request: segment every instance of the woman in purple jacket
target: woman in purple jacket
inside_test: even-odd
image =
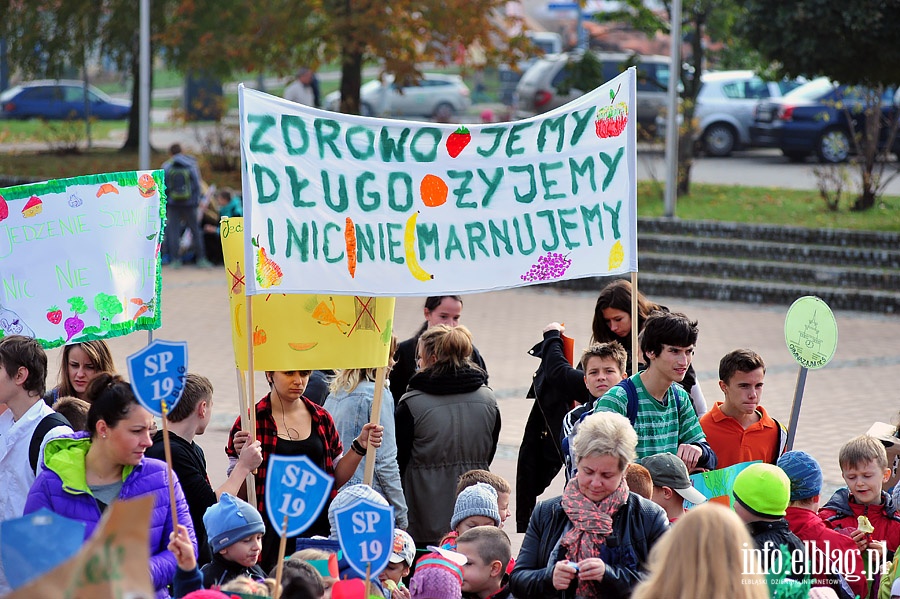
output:
[[[44,507],[60,515],[86,524],[85,539],[89,538],[110,502],[150,494],[154,497],[154,505],[149,524],[150,556],[150,574],[159,599],[170,597],[167,587],[171,582],[177,566],[175,557],[167,548],[170,534],[173,530],[165,462],[144,457],[144,451],[152,445],[150,433],[152,415],[138,403],[129,384],[116,374],[100,373],[88,386],[87,393],[91,406],[88,415],[88,431],[56,439],[45,447],[43,469],[30,490],[24,512],[28,514]],[[176,477],[174,485],[179,523],[187,527],[196,551],[196,542],[189,511]]]

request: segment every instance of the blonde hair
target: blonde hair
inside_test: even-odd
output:
[[[885,446],[877,439],[868,435],[861,435],[850,440],[841,447],[839,455],[839,463],[842,470],[851,467],[861,467],[871,461],[875,461],[882,470],[887,469],[889,466]]]
[[[470,368],[481,369],[472,362],[471,358],[473,351],[472,336],[469,330],[463,325],[452,327],[442,324],[438,324],[423,332],[419,338],[417,350],[421,349],[422,356],[432,356],[436,359],[433,365],[423,365],[423,370],[428,370],[437,374],[450,373],[461,368]]]
[[[337,371],[329,386],[329,392],[335,394],[343,391],[347,393],[353,392],[363,380],[374,382],[376,379],[377,368],[359,368],[357,369],[342,369]],[[385,374],[389,374],[396,362],[394,357],[397,351],[398,340],[397,336],[392,334],[391,339],[388,362]],[[384,385],[389,388],[387,384],[387,377]]]
[[[625,471],[629,463],[636,459],[637,434],[626,417],[614,412],[599,412],[587,416],[580,425],[573,441],[576,464],[583,458],[593,454],[612,456],[618,458],[620,471]]]
[[[632,599],[696,599],[701,597],[737,599],[768,599],[769,595],[764,578],[759,574],[743,574],[746,568],[752,572],[761,572],[756,552],[751,552],[755,545],[745,525],[733,511],[719,504],[709,503],[694,508],[677,520],[669,532],[662,537],[653,548],[647,563],[649,572],[647,578],[635,588]]]
[[[264,582],[258,582],[245,575],[240,575],[221,586],[221,591],[227,594],[231,592],[260,597],[271,597],[274,590],[274,580],[268,579]]]
[[[458,497],[463,490],[480,482],[487,484],[494,488],[498,494],[505,493],[511,493],[511,487],[508,481],[501,476],[486,470],[478,469],[474,469],[466,472],[460,475],[456,489],[456,497]]]

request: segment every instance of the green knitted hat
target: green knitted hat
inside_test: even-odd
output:
[[[757,516],[767,518],[777,518],[785,516],[790,499],[790,480],[781,468],[770,464],[758,463],[750,466],[739,473],[734,482],[733,493],[736,500],[751,513]]]

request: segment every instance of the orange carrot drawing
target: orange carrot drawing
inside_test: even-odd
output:
[[[346,217],[345,224],[345,229],[344,233],[347,253],[347,264],[349,273],[351,278],[355,278],[355,274],[357,262],[357,241],[354,223],[350,217]]]

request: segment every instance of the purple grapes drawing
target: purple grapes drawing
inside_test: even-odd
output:
[[[548,252],[547,254],[539,257],[537,262],[531,266],[528,272],[519,276],[524,282],[546,281],[561,278],[573,261],[565,255],[553,252]]]

